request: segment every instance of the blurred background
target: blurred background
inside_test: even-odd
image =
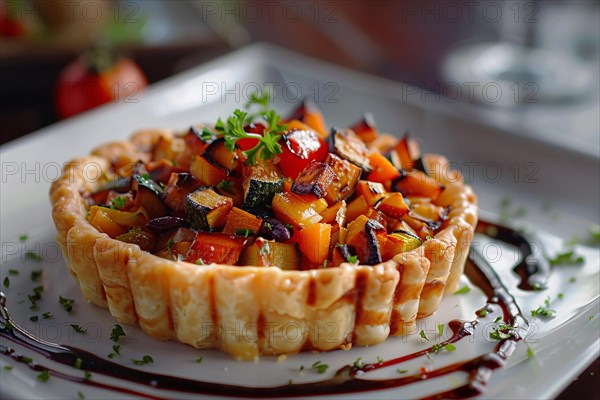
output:
[[[285,1],[115,0],[2,0],[0,14],[0,129],[3,143],[113,99],[123,100],[150,84],[253,42],[266,42],[347,67],[416,85],[445,97],[459,109],[476,117],[506,122],[509,127],[526,127],[528,131],[563,141],[567,133],[570,141],[588,152],[599,153],[600,21],[600,1],[483,1],[377,1],[289,0]]]
[[[125,100],[151,84],[254,42],[266,42],[349,68],[412,84],[442,97],[460,112],[484,121],[494,121],[512,130],[522,130],[597,156],[600,152],[600,1],[468,0],[449,1],[255,0],[244,1],[188,0],[0,0],[0,143],[4,143],[107,102]],[[600,366],[597,360],[561,395],[560,399],[587,398],[596,391]]]

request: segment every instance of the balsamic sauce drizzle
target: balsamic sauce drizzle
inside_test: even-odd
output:
[[[472,250],[464,271],[471,282],[481,288],[488,297],[486,306],[475,313],[479,316],[483,316],[482,310],[492,311],[492,305],[498,305],[502,311],[504,323],[511,327],[511,336],[498,342],[493,352],[468,360],[462,361],[436,369],[398,378],[373,380],[360,378],[368,372],[398,364],[435,352],[430,348],[378,363],[365,364],[361,366],[347,365],[341,368],[329,379],[308,383],[290,383],[286,385],[267,387],[252,387],[203,381],[149,372],[131,368],[110,361],[75,347],[51,343],[33,336],[14,323],[6,307],[6,296],[0,292],[0,321],[3,326],[0,330],[0,336],[16,344],[26,347],[52,361],[72,367],[80,363],[81,374],[77,375],[65,373],[33,362],[18,354],[10,348],[0,345],[0,352],[18,362],[22,362],[35,371],[47,371],[52,376],[83,384],[153,399],[161,399],[156,392],[149,394],[83,377],[83,371],[93,372],[158,389],[200,394],[271,398],[339,394],[396,388],[459,371],[466,372],[469,376],[466,384],[447,391],[434,394],[425,399],[447,398],[452,399],[476,396],[484,392],[493,370],[503,366],[527,331],[529,326],[514,298],[501,281],[494,269],[483,256]],[[506,227],[488,222],[481,221],[477,231],[484,233],[496,232],[492,237],[517,246],[524,257],[519,273],[531,288],[532,283],[546,283],[549,268],[531,259],[533,245],[528,238]],[[478,321],[466,321],[452,320],[448,324],[453,333],[452,337],[439,344],[444,345],[456,342],[467,336],[474,334]]]

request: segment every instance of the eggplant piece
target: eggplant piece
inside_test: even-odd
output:
[[[157,183],[153,181],[148,173],[141,175],[132,175],[131,184],[131,189],[134,194],[134,206],[143,207],[150,219],[156,218],[167,214],[167,208],[162,201],[161,197],[163,190]]]
[[[192,175],[188,173],[172,173],[163,194],[164,203],[175,212],[180,212],[184,210],[188,195],[202,186],[202,183]]]
[[[334,170],[328,164],[314,160],[312,160],[297,177],[292,186],[291,191],[296,194],[305,195],[311,194],[316,196],[318,198],[326,197],[328,187],[332,184],[340,181]]]
[[[150,252],[154,249],[157,239],[155,234],[148,230],[145,230],[140,227],[134,227],[127,232],[114,238],[123,242],[128,243],[135,244],[139,246],[141,250]]]
[[[225,169],[231,172],[235,170],[237,166],[238,162],[238,157],[237,153],[229,150],[225,145],[225,138],[220,138],[213,141],[206,149],[203,155],[208,161],[214,165]]]
[[[364,114],[362,119],[350,127],[358,136],[364,143],[370,143],[374,141],[379,135],[379,133],[372,114],[368,112]]]
[[[266,239],[273,240],[280,242],[285,242],[291,238],[291,233],[289,229],[281,222],[277,219],[268,217],[264,219],[258,233],[261,236]]]
[[[259,164],[255,166],[246,166],[246,177],[243,183],[244,197],[244,201],[241,208],[246,211],[261,217],[268,215],[274,196],[282,191],[284,179],[282,174],[278,167],[272,164]]]
[[[373,219],[369,219],[365,226],[365,230],[367,241],[367,252],[363,256],[361,261],[365,264],[370,265],[374,265],[383,262],[383,242],[387,241],[387,230],[383,225]],[[383,241],[382,238],[386,238]]]
[[[215,192],[213,188],[209,187],[202,187],[187,196],[185,209],[192,228],[207,231],[213,231],[223,227],[226,223],[227,217],[233,206],[233,202],[230,197],[222,196]]]
[[[182,227],[187,227],[189,226],[188,222],[184,219],[179,217],[171,216],[165,216],[152,219],[147,222],[146,227],[157,233],[164,233],[177,228]]]
[[[336,154],[340,157],[351,162],[361,168],[366,172],[370,172],[372,168],[369,161],[367,148],[364,142],[350,129],[340,129],[333,127],[329,137],[330,151]]]
[[[130,177],[120,177],[101,186],[94,194],[98,194],[103,192],[107,192],[111,190],[121,193],[125,193],[129,191],[130,187]]]
[[[340,158],[331,152],[327,157],[326,162],[333,170],[338,178],[338,182],[333,182],[328,188],[325,198],[329,205],[333,205],[340,201],[344,200],[351,196],[355,189],[360,177],[361,169],[357,166],[347,161]]]

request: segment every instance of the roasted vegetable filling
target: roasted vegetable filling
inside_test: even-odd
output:
[[[179,135],[163,135],[153,145],[144,161],[120,156],[105,174],[100,189],[86,195],[89,205],[88,221],[99,231],[124,242],[136,244],[142,249],[168,259],[185,261],[201,265],[213,263],[236,265],[272,266],[290,270],[336,267],[343,263],[374,265],[416,248],[444,228],[449,209],[436,203],[445,188],[427,166],[416,139],[409,134],[398,140],[379,132],[371,115],[367,114],[349,128],[332,127],[328,135],[324,118],[313,102],[304,101],[290,118],[283,120],[263,103],[247,104],[247,111],[237,110],[225,121],[219,119],[213,127],[193,127]]]

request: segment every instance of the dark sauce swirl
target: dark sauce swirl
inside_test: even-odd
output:
[[[157,394],[148,394],[133,389],[84,378],[83,371],[105,375],[159,389],[199,394],[231,396],[246,398],[256,397],[267,398],[293,397],[315,395],[334,395],[397,388],[459,371],[467,372],[468,378],[464,385],[426,397],[426,399],[446,398],[450,399],[465,398],[483,394],[494,369],[502,368],[528,330],[528,324],[514,298],[502,282],[492,266],[478,252],[472,251],[464,271],[472,283],[481,288],[488,298],[487,305],[476,313],[481,317],[495,305],[501,307],[504,323],[512,327],[510,337],[499,341],[493,352],[468,360],[462,361],[436,369],[398,378],[374,380],[361,378],[369,372],[395,365],[435,352],[430,348],[381,362],[361,365],[347,365],[337,370],[333,377],[321,381],[308,383],[291,383],[279,386],[255,387],[217,383],[148,372],[123,366],[78,348],[51,343],[33,336],[14,323],[5,306],[6,297],[2,293],[0,311],[4,327],[0,329],[0,336],[14,343],[30,349],[52,361],[69,366],[78,365],[82,372],[69,374],[32,362],[5,346],[0,346],[1,353],[37,371],[47,370],[51,376],[83,384],[147,398],[162,398]],[[533,288],[532,283],[545,284],[548,271],[543,264],[533,262],[530,256],[534,247],[530,239],[506,227],[482,221],[476,231],[484,233],[496,233],[491,237],[519,247],[523,257],[518,270],[524,281]],[[449,326],[453,333],[452,337],[439,344],[444,345],[456,342],[474,333],[478,321],[449,321]]]

